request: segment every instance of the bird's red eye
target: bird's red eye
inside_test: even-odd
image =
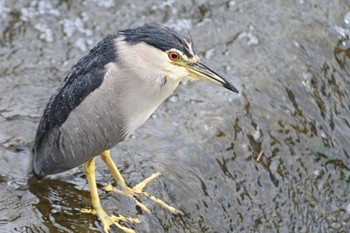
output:
[[[168,55],[170,60],[175,61],[179,59],[180,57],[180,55],[176,52],[170,52]]]

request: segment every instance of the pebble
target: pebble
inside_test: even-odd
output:
[[[344,22],[349,25],[350,23],[350,11],[346,13],[344,17]]]
[[[349,216],[350,214],[350,202],[349,204],[347,204],[346,208],[346,212]]]

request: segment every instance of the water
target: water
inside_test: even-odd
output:
[[[73,64],[96,43],[108,34],[122,29],[155,22],[168,25],[186,34],[190,31],[198,53],[204,61],[228,77],[241,91],[239,96],[205,82],[184,83],[129,140],[112,149],[112,155],[127,182],[132,186],[158,170],[163,174],[145,189],[185,213],[181,216],[173,215],[145,198],[141,201],[151,209],[151,216],[139,210],[130,199],[100,190],[102,204],[109,213],[119,213],[141,219],[142,223],[129,226],[140,232],[350,232],[350,159],[350,92],[350,50],[349,1],[215,1],[168,1],[147,2],[107,1],[0,1],[1,34],[0,61],[0,232],[102,232],[102,226],[96,217],[79,213],[80,208],[90,207],[89,193],[82,166],[40,182],[27,176],[28,156],[42,112],[50,96]],[[98,160],[97,181],[99,188],[113,181],[106,167]]]

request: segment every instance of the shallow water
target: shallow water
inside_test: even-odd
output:
[[[109,213],[119,213],[141,219],[142,223],[128,226],[140,232],[350,232],[350,78],[350,1],[323,0],[267,1],[160,1],[131,3],[127,1],[9,1],[0,1],[1,38],[0,57],[0,217],[0,232],[102,232],[100,221],[92,215],[80,214],[79,209],[90,206],[89,192],[82,167],[41,181],[28,177],[26,173],[29,161],[28,156],[42,112],[50,96],[73,64],[100,40],[107,35],[118,30],[150,23],[166,24],[186,34],[190,32],[195,42],[197,52],[205,62],[225,74],[242,93],[237,95],[208,83],[184,83],[131,138],[112,149],[112,155],[128,184],[134,185],[158,170],[162,175],[147,186],[146,190],[184,212],[183,216],[173,215],[145,198],[140,200],[151,209],[152,215],[140,211],[131,200],[116,194],[100,191],[102,204]],[[113,181],[106,167],[98,160],[97,182],[100,187]]]

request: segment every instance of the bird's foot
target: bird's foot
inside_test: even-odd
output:
[[[178,214],[182,214],[182,212],[171,206],[167,204],[163,201],[143,191],[144,187],[151,181],[160,175],[162,174],[158,172],[153,174],[152,175],[133,187],[133,188],[126,187],[126,189],[125,190],[121,190],[117,189],[111,185],[106,186],[103,190],[109,191],[113,191],[119,194],[121,194],[129,197],[133,199],[138,206],[143,210],[148,213],[151,211],[134,196],[144,196],[148,198],[162,206],[163,208],[167,209],[173,213]]]
[[[140,221],[139,219],[135,218],[131,218],[125,217],[121,215],[117,216],[112,215],[110,216],[101,208],[97,208],[93,209],[83,209],[82,208],[81,213],[93,214],[98,216],[102,222],[104,229],[105,233],[109,233],[110,226],[115,225],[120,229],[126,233],[135,233],[135,231],[129,228],[123,226],[119,224],[120,221],[134,223],[139,223]]]

